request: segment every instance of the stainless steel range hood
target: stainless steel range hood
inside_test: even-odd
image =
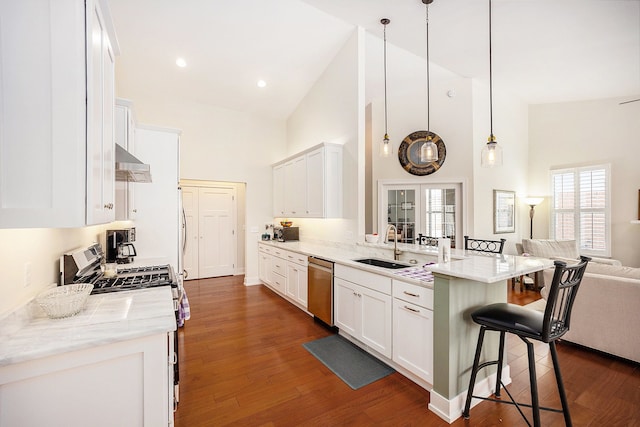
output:
[[[150,170],[150,165],[144,163],[131,154],[118,144],[115,144],[116,150],[115,163],[116,177],[116,181],[141,182],[152,182]]]

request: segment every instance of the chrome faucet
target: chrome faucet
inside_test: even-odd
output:
[[[403,252],[397,248],[397,240],[398,234],[396,226],[390,223],[387,227],[385,234],[384,243],[388,243],[388,240],[389,230],[393,228],[394,232],[394,260],[399,260],[399,256]]]

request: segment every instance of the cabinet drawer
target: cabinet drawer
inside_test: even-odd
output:
[[[303,266],[307,266],[308,262],[308,257],[305,255],[296,252],[286,251],[285,254],[285,259],[290,262]]]
[[[283,294],[286,292],[286,279],[283,275],[277,274],[273,274],[272,281],[272,286],[278,291]]]
[[[419,286],[393,279],[393,297],[412,303],[425,308],[433,310],[433,289]]]
[[[271,246],[262,244],[259,244],[259,251],[269,254],[273,254],[274,250],[275,249]]]
[[[288,252],[284,250],[279,248],[272,247],[270,253],[275,256],[281,258],[286,258],[286,257],[285,253]]]
[[[391,278],[381,275],[338,264],[336,264],[334,268],[334,275],[340,278],[383,293],[387,295],[391,295]]]
[[[272,258],[272,272],[281,276],[286,277],[286,262],[284,259],[280,259],[280,258],[276,257]]]

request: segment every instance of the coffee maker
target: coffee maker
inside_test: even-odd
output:
[[[131,243],[135,241],[135,228],[128,228],[130,229],[110,230],[106,230],[106,263],[130,263],[134,261],[133,257],[137,255],[134,245]]]

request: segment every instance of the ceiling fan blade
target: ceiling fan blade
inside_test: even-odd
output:
[[[635,102],[640,101],[640,98],[631,100],[627,101],[621,102],[618,104],[621,105]]]

